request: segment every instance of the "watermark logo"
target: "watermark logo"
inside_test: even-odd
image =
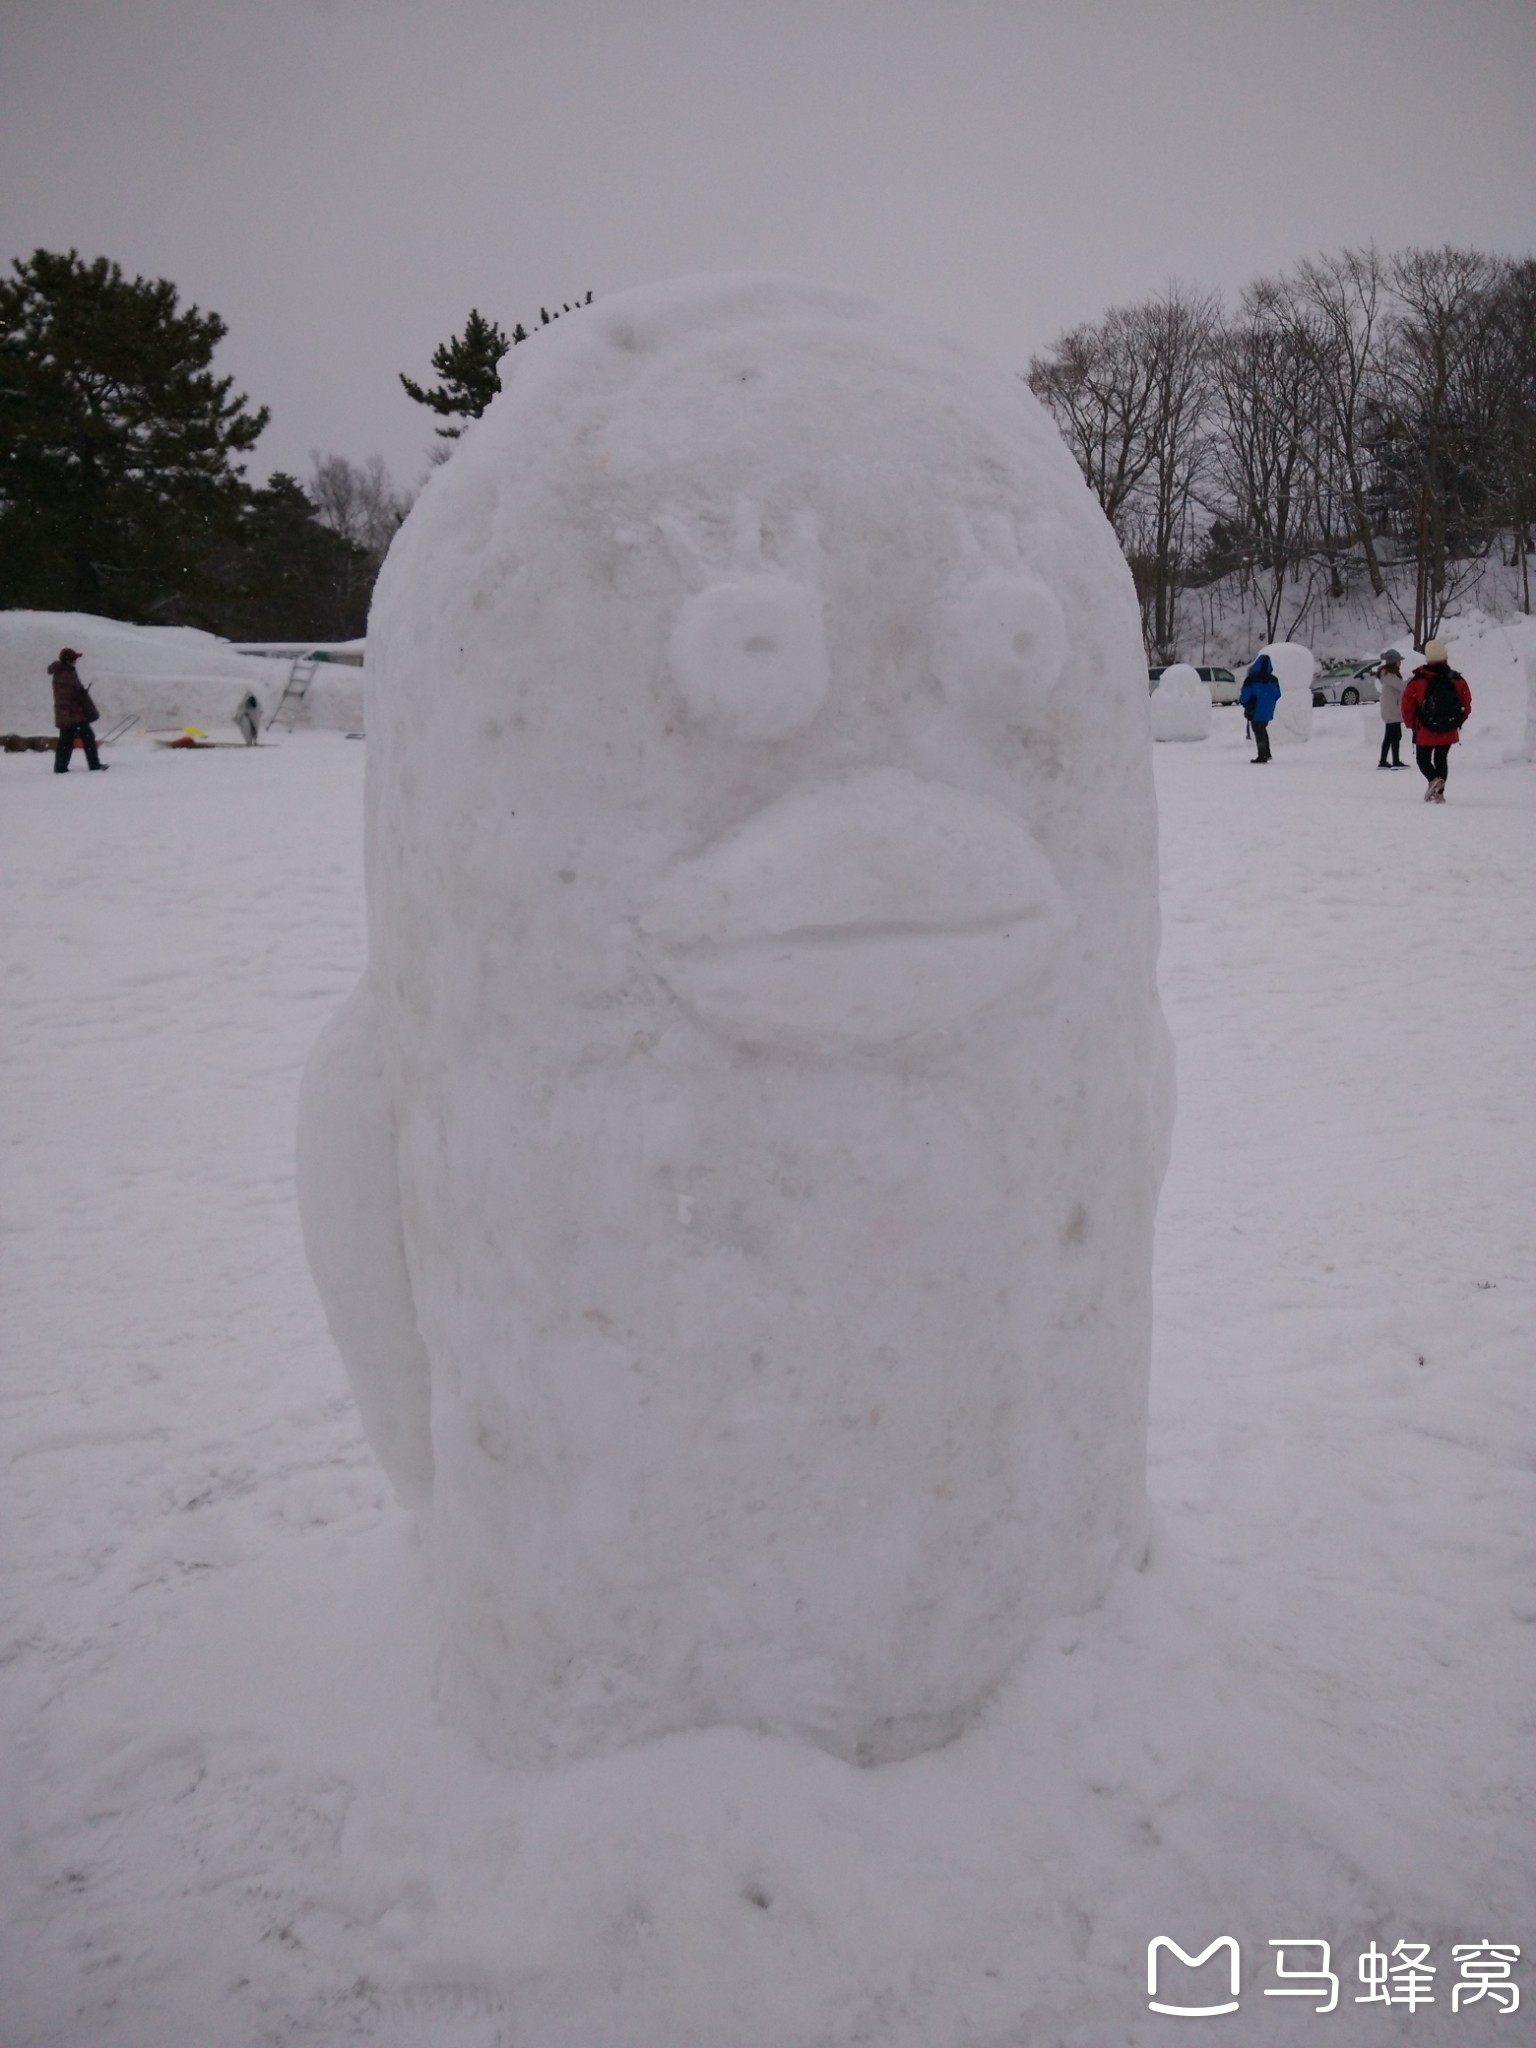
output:
[[[1418,2005],[1435,2003],[1432,1985],[1437,1966],[1428,1963],[1429,1944],[1398,1941],[1389,1957],[1372,1941],[1367,1951],[1359,1957],[1358,1974],[1366,1989],[1354,2002],[1404,2005],[1412,2012]]]
[[[1238,1939],[1222,1934],[1194,1955],[1172,1937],[1159,1934],[1147,1946],[1147,2002],[1152,2012],[1175,2017],[1215,2017],[1239,2010],[1241,1967]],[[1405,2008],[1410,2014],[1440,2001],[1435,1986],[1441,1967],[1431,1960],[1431,1943],[1399,1940],[1387,1951],[1373,1939],[1357,1960],[1356,1976],[1363,1990],[1353,1995],[1353,2003]],[[1522,1952],[1516,1943],[1497,1943],[1487,1938],[1452,1946],[1450,1953],[1456,1972],[1449,1999],[1452,2012],[1486,2000],[1501,2018],[1518,2011],[1521,1991],[1513,1972]],[[1331,1943],[1318,1938],[1287,1937],[1268,1941],[1276,1983],[1263,1986],[1263,1997],[1305,2000],[1317,2016],[1333,2013],[1340,2003],[1340,1978],[1333,1968]],[[1221,2001],[1219,1986],[1207,1988],[1207,2003],[1175,2003],[1160,1990],[1191,1991],[1173,1969],[1199,1970],[1224,1950],[1230,1996]]]
[[[1452,1955],[1459,1965],[1459,1981],[1452,1989],[1452,2010],[1487,1997],[1496,2003],[1501,2017],[1518,2009],[1520,1996],[1519,1987],[1512,1979],[1513,1966],[1520,1956],[1518,1944],[1495,1944],[1485,1938],[1477,1943],[1453,1946]]]
[[[1147,1946],[1147,1983],[1150,2010],[1173,2016],[1214,2016],[1238,2010],[1240,1986],[1240,1953],[1238,1941],[1230,1936],[1218,1936],[1197,1956],[1190,1955],[1169,1936],[1157,1936]],[[1156,1995],[1159,1988],[1158,1951],[1165,1950],[1187,1968],[1198,1969],[1221,1949],[1227,1949],[1229,1956],[1230,2000],[1224,2003],[1201,2005],[1186,2005],[1161,2002]]]
[[[1332,2012],[1338,2004],[1339,1992],[1338,1978],[1330,1968],[1330,1943],[1316,1939],[1270,1940],[1269,1946],[1277,1951],[1274,1961],[1276,1976],[1283,1981],[1279,1985],[1265,1988],[1265,1997],[1297,1997],[1314,1999],[1314,2012],[1321,2014]],[[1293,1968],[1288,1966],[1288,1953],[1298,1951],[1318,1951],[1319,1960],[1315,1968]]]

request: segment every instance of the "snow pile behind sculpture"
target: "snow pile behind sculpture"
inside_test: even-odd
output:
[[[966,1724],[1045,1619],[1089,1607],[1141,1545],[1152,1221],[1171,1120],[1171,1064],[1156,998],[1156,847],[1138,610],[1112,531],[1022,382],[839,292],[739,276],[640,289],[546,330],[518,352],[506,390],[429,484],[389,553],[370,620],[369,970],[313,1057],[301,1105],[300,1195],[311,1261],[375,1447],[428,1528],[451,1705],[501,1757],[534,1763],[710,1723],[765,1727],[870,1762],[944,1742]]]
[[[133,713],[149,724],[199,716],[228,720],[242,693],[262,685],[272,665],[239,654],[224,640],[192,628],[143,627],[79,612],[0,611],[0,718],[9,730],[46,732],[53,724],[53,700],[48,665],[66,644],[81,652],[80,672],[107,721]]]
[[[1175,664],[1164,669],[1151,696],[1150,707],[1153,738],[1158,741],[1199,741],[1208,737],[1212,719],[1212,700],[1209,688],[1201,679],[1197,668],[1189,664]]]
[[[289,675],[290,663],[241,653],[226,640],[195,628],[142,626],[81,612],[0,611],[0,729],[43,734],[53,727],[53,700],[48,665],[66,644],[81,653],[80,672],[107,724],[132,716],[146,729],[189,721],[212,728],[229,725],[242,698],[254,692],[268,717],[277,706]],[[363,688],[360,670],[338,668],[321,671],[309,689],[298,724],[344,730],[363,722]]]

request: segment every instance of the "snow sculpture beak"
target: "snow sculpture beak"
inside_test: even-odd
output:
[[[1071,915],[1047,856],[1018,818],[987,800],[894,768],[862,771],[776,802],[671,874],[638,920],[659,974],[702,1018],[748,1040],[785,1036],[885,1044],[955,1026],[1004,993],[1028,988],[1040,995]]]

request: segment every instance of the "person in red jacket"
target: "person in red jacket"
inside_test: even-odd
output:
[[[1417,764],[1427,783],[1424,801],[1444,803],[1450,747],[1459,741],[1459,729],[1471,712],[1471,693],[1463,677],[1451,668],[1445,643],[1431,638],[1424,647],[1424,659],[1408,681],[1402,696],[1402,722],[1412,730]]]
[[[100,761],[92,728],[99,715],[96,706],[78,673],[76,665],[80,657],[78,651],[65,647],[48,669],[53,683],[55,721],[59,734],[55,758],[55,773],[67,773],[75,741],[79,739],[85,752],[90,771],[103,771],[108,765]]]

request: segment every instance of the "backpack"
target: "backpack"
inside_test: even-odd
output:
[[[1416,728],[1434,732],[1450,732],[1459,730],[1464,718],[1452,675],[1448,670],[1441,670],[1429,676],[1416,716]]]

